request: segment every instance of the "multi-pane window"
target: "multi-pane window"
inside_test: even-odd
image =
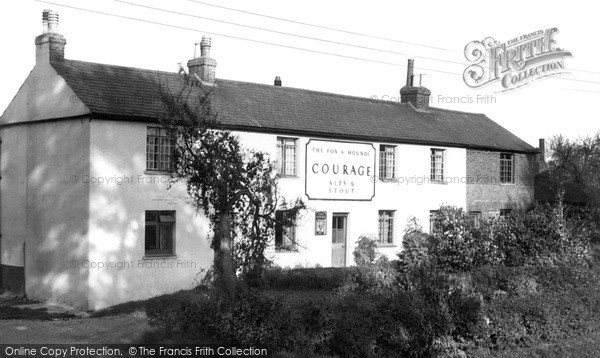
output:
[[[278,250],[296,250],[296,229],[295,216],[293,211],[285,210],[279,210],[275,212],[276,216],[275,231],[275,248]]]
[[[175,211],[145,211],[145,255],[158,255],[173,254],[175,227]]]
[[[514,154],[504,153],[500,153],[500,183],[514,183]]]
[[[379,173],[380,179],[390,179],[395,177],[395,146],[385,145],[380,145],[380,168]]]
[[[431,170],[430,177],[431,181],[438,182],[443,182],[444,178],[444,149],[438,149],[432,148],[430,156],[431,160]]]
[[[432,235],[435,227],[435,219],[438,214],[438,210],[430,210],[429,219],[429,233]]]
[[[277,137],[277,170],[280,175],[289,176],[296,176],[296,139],[291,138]]]
[[[501,209],[499,213],[500,217],[503,218],[508,216],[513,210],[511,209]]]
[[[147,146],[146,169],[153,171],[169,171],[171,168],[171,157],[173,150],[173,140],[166,129],[158,127],[147,127]]]
[[[470,219],[472,220],[473,225],[477,228],[481,227],[480,226],[482,215],[483,214],[479,211],[470,211],[468,214]]]
[[[394,211],[387,210],[379,211],[379,229],[378,242],[381,244],[393,244],[394,216]]]

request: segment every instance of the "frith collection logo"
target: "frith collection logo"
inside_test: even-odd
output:
[[[535,80],[545,77],[565,73],[564,58],[572,55],[569,51],[557,47],[554,36],[558,31],[557,27],[544,30],[540,30],[514,38],[501,44],[491,36],[481,41],[473,41],[466,45],[464,53],[467,60],[472,63],[463,73],[463,79],[470,88],[479,88],[497,82],[501,84],[502,88],[499,92],[509,91],[531,83]]]

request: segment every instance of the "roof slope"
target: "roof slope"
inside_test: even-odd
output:
[[[385,142],[430,144],[523,152],[533,152],[535,149],[484,115],[434,108],[426,112],[414,110],[411,104],[376,101],[363,98],[300,89],[226,80],[218,80],[212,92],[212,106],[218,111],[222,124],[234,129],[281,133],[289,133]],[[164,72],[70,60],[51,62],[53,66],[93,114],[115,118],[150,120],[159,118],[164,111],[158,95],[158,83],[166,83],[173,90],[183,83],[177,73]]]

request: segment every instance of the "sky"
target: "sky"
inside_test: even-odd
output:
[[[35,64],[35,37],[42,32],[41,16],[44,9],[57,10],[60,15],[59,31],[66,39],[65,57],[69,59],[176,72],[180,63],[186,64],[194,55],[194,44],[207,34],[212,37],[212,57],[217,60],[216,78],[271,84],[277,75],[285,86],[364,97],[374,100],[397,100],[400,88],[406,83],[406,59],[415,58],[415,74],[423,74],[422,84],[431,91],[431,106],[470,112],[483,113],[533,146],[538,147],[538,139],[561,134],[573,139],[600,132],[597,104],[600,99],[600,69],[597,65],[600,49],[595,43],[595,35],[600,33],[593,3],[575,0],[570,2],[524,1],[485,2],[479,1],[312,1],[175,0],[171,1],[115,0],[52,0],[52,4],[30,0],[13,1],[3,0],[0,4],[3,20],[0,24],[2,51],[0,58],[0,114],[7,107]],[[540,79],[515,90],[503,92],[499,83],[475,89],[465,85],[462,75],[469,63],[463,54],[468,43],[490,37],[502,43],[520,36],[549,28],[558,28],[555,45],[573,54],[564,58],[565,73]],[[57,4],[71,6],[155,22],[149,23],[74,9]],[[215,7],[206,4],[223,6],[244,12]],[[141,7],[134,4],[159,8],[165,11]],[[234,25],[241,24],[255,28]]]

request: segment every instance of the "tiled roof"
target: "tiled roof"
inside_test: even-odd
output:
[[[525,152],[533,152],[535,149],[484,115],[434,108],[426,112],[417,111],[411,104],[375,101],[365,98],[334,94],[301,89],[218,79],[212,93],[212,106],[218,113],[222,123],[232,129],[329,137],[397,143],[413,143]],[[172,73],[70,60],[58,61],[51,64],[94,115],[133,120],[156,120],[163,112],[162,104],[158,97],[158,83],[166,83],[172,91],[181,88],[181,77],[176,73]]]

